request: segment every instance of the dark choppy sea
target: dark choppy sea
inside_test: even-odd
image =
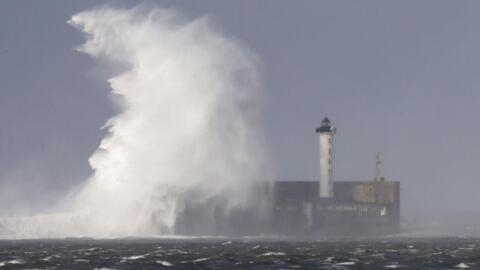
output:
[[[368,241],[310,242],[260,241],[251,239],[245,240],[210,240],[206,239],[188,240],[138,239],[104,240],[71,239],[65,240],[8,240],[0,241],[0,269],[157,269],[161,268],[178,269],[460,269],[464,268],[480,269],[480,239],[447,238],[431,239],[395,239]]]

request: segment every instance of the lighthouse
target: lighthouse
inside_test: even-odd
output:
[[[332,128],[330,120],[326,117],[322,120],[320,128],[316,128],[316,133],[318,134],[319,144],[319,162],[320,168],[319,191],[319,198],[329,198],[333,197],[333,135],[335,132],[335,128]]]

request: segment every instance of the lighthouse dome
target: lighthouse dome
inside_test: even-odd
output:
[[[320,127],[316,128],[316,132],[332,132],[331,121],[327,118],[329,117],[325,117],[322,121]]]

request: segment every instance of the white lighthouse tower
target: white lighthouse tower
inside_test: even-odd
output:
[[[319,142],[319,161],[320,169],[319,192],[319,198],[328,198],[333,197],[333,134],[335,133],[335,129],[331,127],[331,121],[326,117],[322,120],[320,128],[316,128],[316,133],[318,134]]]

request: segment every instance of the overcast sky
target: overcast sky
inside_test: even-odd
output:
[[[314,180],[318,178],[318,148],[314,130],[324,116],[328,115],[336,127],[334,176],[336,180],[370,180],[374,174],[374,160],[377,150],[384,153],[384,174],[388,179],[401,181],[403,213],[418,211],[479,212],[480,125],[477,119],[480,114],[480,2],[473,1],[201,1],[158,1],[159,6],[176,8],[191,18],[208,15],[222,32],[237,38],[259,56],[268,106],[264,112],[264,128],[274,164],[276,178],[283,180]],[[72,14],[109,2],[97,1],[5,1],[0,1],[0,208],[4,212],[27,208],[38,209],[50,204],[90,175],[88,157],[95,151],[104,133],[99,129],[114,112],[107,86],[89,58],[72,50],[85,41],[82,35],[66,23]],[[128,7],[141,3],[136,1],[116,1],[114,5]]]

